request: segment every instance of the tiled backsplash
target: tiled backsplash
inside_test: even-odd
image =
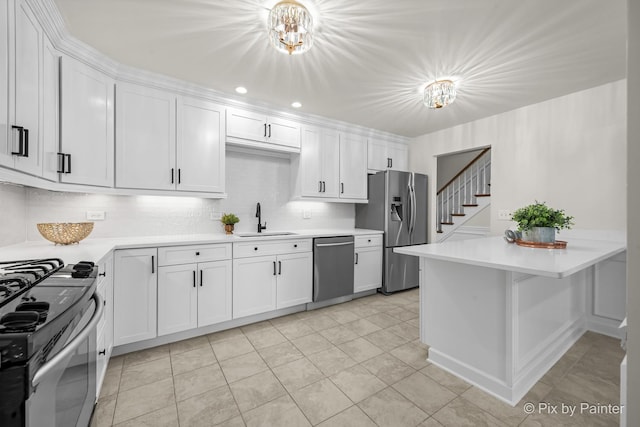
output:
[[[3,246],[22,242],[26,240],[26,206],[27,192],[23,187],[15,186],[10,184],[0,183],[0,246]]]
[[[41,240],[35,224],[41,222],[75,222],[86,221],[86,211],[106,211],[106,221],[96,221],[91,236],[95,238],[141,235],[224,233],[221,223],[217,219],[222,212],[238,214],[240,221],[236,226],[237,231],[254,231],[258,222],[255,216],[257,202],[261,202],[262,220],[267,222],[267,230],[308,229],[319,228],[352,228],[355,223],[355,209],[353,204],[290,201],[290,165],[288,159],[233,152],[226,152],[226,183],[227,199],[218,200],[182,197],[140,196],[118,196],[95,194],[54,192],[32,188],[22,190],[26,195],[26,207],[14,218],[6,218],[4,211],[0,228],[3,244],[15,243],[15,236],[6,243],[4,236],[15,228],[26,231],[26,240]],[[312,219],[303,219],[303,211],[310,211]]]

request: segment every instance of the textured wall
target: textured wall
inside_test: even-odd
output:
[[[624,230],[626,226],[626,79],[554,99],[416,138],[411,143],[411,170],[435,176],[436,160],[434,156],[488,145],[492,146],[491,229],[492,234],[500,234],[514,223],[497,220],[497,210],[502,209],[514,209],[538,200],[557,208],[562,208],[575,217],[576,228],[589,229],[613,229]],[[432,211],[430,231],[435,229],[435,212]],[[432,180],[431,194],[435,194]]]
[[[27,210],[26,195],[27,191],[22,187],[4,183],[0,183],[0,246],[4,246],[26,241],[26,220],[25,218]]]
[[[68,222],[85,221],[86,210],[106,211],[106,221],[96,221],[91,238],[142,235],[224,233],[219,221],[210,219],[210,213],[232,212],[237,214],[241,221],[236,226],[236,231],[254,231],[257,221],[255,217],[256,203],[261,202],[263,221],[267,221],[268,230],[312,228],[348,228],[354,226],[354,205],[316,202],[290,202],[290,165],[288,159],[233,152],[227,152],[226,175],[227,200],[217,200],[183,197],[135,196],[117,196],[94,194],[54,192],[31,188],[27,190],[27,240],[41,240],[35,224],[39,222]],[[302,219],[302,210],[310,210],[313,218],[306,220]],[[0,229],[9,227],[3,222]]]

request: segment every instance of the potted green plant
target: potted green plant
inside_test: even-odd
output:
[[[221,221],[224,225],[224,227],[226,234],[233,234],[234,226],[234,224],[238,223],[240,221],[239,219],[235,214],[231,213],[228,214],[224,213],[221,218]]]
[[[522,239],[526,241],[537,242],[551,243],[555,242],[555,232],[564,229],[570,229],[573,224],[574,217],[565,214],[564,210],[550,208],[543,202],[536,201],[535,203],[515,210],[512,215],[512,220],[518,223],[518,229],[522,234]]]

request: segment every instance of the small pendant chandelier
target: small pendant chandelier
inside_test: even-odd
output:
[[[274,47],[279,51],[290,55],[295,54],[300,54],[310,49],[313,43],[313,18],[307,9],[299,3],[294,0],[285,0],[276,4],[270,12],[268,22],[269,39]]]
[[[450,80],[437,80],[427,86],[424,91],[424,104],[428,107],[434,109],[440,109],[454,102],[456,98],[456,91],[454,82]]]

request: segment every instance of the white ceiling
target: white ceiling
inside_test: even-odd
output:
[[[303,2],[317,13],[317,30],[314,45],[306,54],[290,56],[279,53],[269,45],[266,32],[266,17],[275,0],[55,0],[71,34],[121,63],[171,76],[236,96],[233,89],[240,84],[248,89],[247,99],[289,110],[292,100],[303,103],[300,112],[328,117],[409,137],[413,137],[623,78],[626,74],[626,0],[310,0]],[[423,106],[420,88],[431,80],[453,76],[458,85],[458,98],[454,104],[441,110],[431,110]]]

